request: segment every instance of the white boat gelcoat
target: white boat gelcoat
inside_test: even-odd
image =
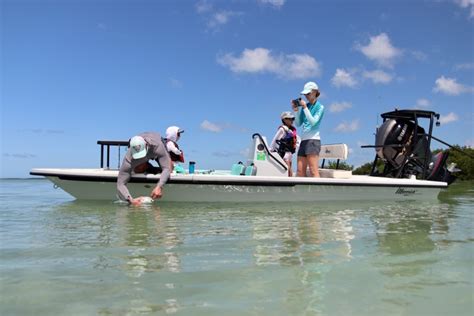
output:
[[[306,202],[345,200],[351,201],[366,200],[434,200],[442,189],[447,188],[447,183],[441,182],[412,179],[400,179],[353,175],[347,179],[292,177],[258,176],[237,176],[217,172],[210,174],[172,174],[168,182],[164,187],[161,201],[178,202]],[[117,200],[117,195],[116,181],[118,170],[94,169],[33,169],[30,174],[44,176],[78,200]],[[128,184],[129,189],[132,196],[148,196],[158,181],[159,175],[147,175],[139,174],[133,176]]]

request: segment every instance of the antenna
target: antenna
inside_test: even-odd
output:
[[[381,102],[381,95],[378,95],[377,98],[379,106],[380,109],[382,105]],[[380,126],[379,125],[379,116],[380,115],[376,114],[376,127]]]

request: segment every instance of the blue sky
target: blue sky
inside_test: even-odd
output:
[[[474,46],[474,0],[404,1],[301,1],[279,0],[179,1],[49,1],[1,0],[1,177],[26,177],[32,167],[99,167],[99,139],[125,140],[142,131],[157,131],[163,134],[168,126],[177,125],[186,130],[180,142],[187,161],[195,160],[198,168],[229,168],[232,163],[241,160],[254,132],[259,132],[271,139],[280,123],[279,113],[290,109],[289,100],[298,96],[305,82],[317,81],[322,94],[320,100],[327,110],[321,126],[322,144],[345,142],[351,147],[348,163],[358,166],[373,159],[374,150],[359,148],[365,144],[373,144],[375,127],[381,123],[380,113],[398,108],[418,108],[441,113],[441,126],[435,129],[434,135],[450,143],[473,146]]]

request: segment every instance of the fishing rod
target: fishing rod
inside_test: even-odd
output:
[[[472,159],[474,159],[474,156],[464,151],[441,140],[435,137],[436,136],[431,136],[432,139],[434,139],[439,142],[449,147],[454,150],[455,150],[459,152],[466,155]]]

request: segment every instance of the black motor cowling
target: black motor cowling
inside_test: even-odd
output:
[[[389,163],[394,168],[400,168],[404,162],[406,157],[411,154],[413,146],[413,141],[415,129],[415,125],[413,122],[406,120],[387,119],[378,129],[376,135],[376,152],[378,157]]]
[[[455,178],[450,170],[446,167],[448,155],[447,153],[440,153],[434,156],[429,147],[429,141],[428,136],[423,128],[416,125],[413,121],[404,119],[388,119],[377,129],[376,138],[376,150],[377,156],[385,162],[385,167],[384,174],[393,176],[406,178],[414,175],[421,178],[436,181],[441,181],[451,183]]]

